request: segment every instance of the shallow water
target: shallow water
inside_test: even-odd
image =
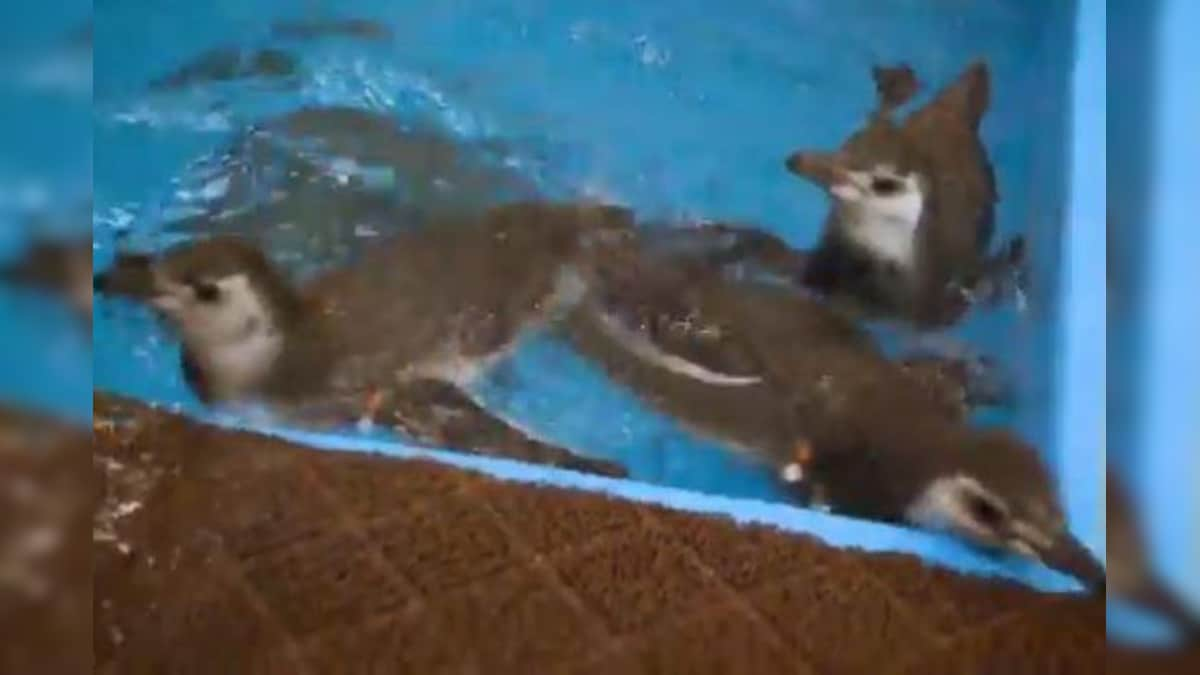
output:
[[[904,60],[914,67],[929,93],[954,77],[973,58],[987,59],[993,76],[993,102],[982,131],[999,180],[998,239],[1019,231],[1031,236],[1036,267],[1033,310],[1024,317],[1008,309],[981,313],[958,332],[1013,370],[1023,391],[1018,410],[993,414],[1051,452],[1055,275],[1059,221],[1065,186],[1063,167],[1069,12],[1020,1],[906,0],[768,1],[739,6],[715,0],[626,1],[308,2],[299,10],[240,0],[200,3],[111,0],[96,4],[93,219],[98,269],[117,245],[156,248],[192,234],[220,229],[257,233],[298,277],[343,261],[395,228],[419,226],[428,218],[521,196],[597,197],[628,205],[647,218],[705,217],[754,223],[799,246],[812,244],[828,203],[823,194],[784,171],[783,158],[797,148],[833,148],[862,122],[874,103],[870,66]],[[567,446],[628,463],[634,478],[709,492],[774,499],[781,497],[768,475],[650,411],[551,335],[536,335],[476,388],[482,401],[514,423]],[[98,387],[197,410],[179,374],[176,345],[142,310],[106,301],[97,306],[93,376]],[[278,20],[348,18],[376,21],[370,35],[301,35],[311,31],[279,30]],[[45,385],[22,375],[4,375],[0,389],[19,393]]]

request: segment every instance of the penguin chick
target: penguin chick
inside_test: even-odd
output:
[[[1190,643],[1200,643],[1200,619],[1195,610],[1188,608],[1175,593],[1168,589],[1156,575],[1146,553],[1145,542],[1130,501],[1122,483],[1110,470],[1106,477],[1107,498],[1106,503],[1106,521],[1109,576],[1113,582],[1106,588],[1110,596],[1126,600],[1161,614],[1179,628]]]
[[[787,169],[825,189],[834,202],[817,247],[808,258],[802,277],[804,285],[830,298],[842,306],[874,318],[902,319],[923,328],[945,327],[957,321],[972,304],[973,285],[980,282],[994,228],[994,207],[997,197],[993,169],[977,132],[989,101],[989,75],[985,64],[977,62],[927,104],[898,124],[890,118],[897,101],[912,95],[876,77],[880,95],[880,110],[835,152],[795,152],[786,160]]]
[[[76,313],[90,324],[92,316],[93,295],[92,272],[92,242],[89,238],[76,240],[40,240],[33,243],[19,260],[6,267],[0,269],[0,280],[41,289],[64,297]]]
[[[215,405],[258,403],[290,420],[306,424],[354,424],[364,417],[406,430],[425,443],[450,442],[468,451],[507,455],[608,474],[623,474],[623,469],[601,461],[577,457],[559,448],[530,439],[490,415],[462,393],[468,385],[513,347],[523,331],[543,324],[581,298],[585,282],[573,267],[582,251],[579,234],[623,219],[617,210],[526,204],[494,209],[474,227],[449,227],[401,235],[349,267],[332,271],[296,289],[259,248],[236,238],[222,237],[186,243],[155,257],[126,254],[95,281],[99,291],[138,299],[152,307],[180,335],[186,379],[202,400]]]
[[[635,264],[606,270],[563,326],[574,345],[647,403],[697,433],[768,465],[802,502],[814,499],[835,512],[947,532],[990,550],[1018,553],[1074,575],[1089,585],[1103,585],[1103,569],[1068,533],[1051,479],[1034,450],[1009,434],[971,429],[956,411],[948,411],[921,381],[884,356],[866,333],[826,304],[774,284],[732,280],[706,265],[649,256]]]

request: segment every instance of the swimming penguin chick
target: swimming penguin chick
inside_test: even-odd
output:
[[[1122,483],[1109,470],[1106,477],[1107,496],[1106,505],[1106,521],[1109,577],[1113,581],[1106,589],[1110,596],[1126,600],[1161,614],[1180,629],[1190,643],[1200,643],[1200,616],[1196,611],[1185,606],[1175,593],[1166,588],[1156,575],[1147,557],[1145,543],[1129,499]]]
[[[833,152],[795,152],[787,158],[787,169],[825,189],[834,201],[817,248],[808,256],[802,278],[804,285],[855,311],[882,318],[901,318],[922,327],[944,327],[957,321],[975,301],[993,300],[995,294],[976,291],[1023,264],[1023,259],[1010,260],[1012,250],[992,262],[987,253],[994,231],[994,205],[998,198],[992,166],[977,132],[989,102],[989,74],[984,63],[975,63],[931,101],[898,123],[892,120],[891,112],[916,92],[915,76],[907,67],[875,69],[880,107],[867,123]],[[1023,242],[1013,248],[1023,255]]]
[[[65,297],[75,312],[90,323],[92,316],[93,294],[92,271],[92,242],[90,236],[86,239],[72,240],[40,240],[33,242],[21,258],[9,266],[0,269],[0,280],[41,289]]]
[[[465,387],[516,344],[522,332],[546,322],[582,297],[584,282],[572,266],[581,249],[579,231],[603,230],[606,218],[620,223],[624,212],[548,205],[518,205],[494,209],[474,227],[451,227],[404,234],[363,257],[357,264],[325,274],[296,289],[258,248],[239,239],[224,237],[185,243],[156,257],[126,254],[95,281],[99,291],[134,298],[152,306],[181,337],[185,378],[203,401],[215,404],[262,404],[282,417],[309,425],[361,423],[396,427],[425,442],[489,454],[500,454],[608,474],[624,474],[621,468],[602,461],[587,459],[529,438],[492,417],[463,393]]]
[[[731,280],[710,268],[648,258],[641,263],[608,270],[564,325],[572,343],[643,400],[696,433],[725,444],[772,467],[802,501],[840,513],[946,532],[990,550],[1017,553],[1074,575],[1090,586],[1103,585],[1104,570],[1069,533],[1053,484],[1036,451],[1010,433],[968,427],[961,414],[896,363],[889,361],[853,322],[821,302],[775,284]]]

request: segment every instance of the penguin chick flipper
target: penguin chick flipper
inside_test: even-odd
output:
[[[886,116],[893,110],[906,104],[919,92],[920,84],[913,69],[905,63],[890,67],[875,66],[872,70],[872,76],[876,86],[877,102],[877,113]]]
[[[454,385],[436,380],[419,380],[408,383],[397,394],[393,415],[401,424],[415,427],[431,438],[427,439],[461,452],[525,461],[611,477],[625,477],[629,474],[624,467],[616,463],[579,456],[565,449],[535,439],[508,424],[485,409]]]
[[[963,419],[980,407],[1011,407],[1015,402],[1015,395],[1010,379],[1000,365],[986,356],[945,357],[916,354],[902,357],[898,363],[902,370],[955,419]]]
[[[709,227],[720,227],[729,243],[725,250],[717,254],[716,261],[721,266],[743,264],[755,267],[790,281],[798,281],[803,277],[810,257],[809,252],[792,248],[786,242],[767,232],[750,228],[724,225],[708,226]]]
[[[979,274],[965,285],[972,304],[994,307],[1010,302],[1015,303],[1019,311],[1024,312],[1027,307],[1026,299],[1029,292],[1029,274],[1026,251],[1025,237],[1018,235],[1010,240],[997,252],[986,259]]]
[[[944,361],[967,362],[984,358],[975,347],[962,339],[944,332],[928,332],[901,329],[900,334],[902,345],[900,349],[901,360],[913,360],[930,359]]]
[[[650,249],[674,259],[701,262],[712,267],[726,267],[736,265],[746,265],[790,281],[797,281],[803,277],[810,257],[809,252],[792,248],[783,240],[770,233],[747,226],[713,222],[648,235]]]
[[[966,370],[961,361],[917,356],[901,359],[898,364],[902,372],[924,392],[926,396],[944,412],[947,418],[959,421],[967,419],[973,411],[967,392]]]

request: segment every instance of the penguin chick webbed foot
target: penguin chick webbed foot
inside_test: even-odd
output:
[[[901,358],[898,362],[899,367],[924,390],[951,418],[965,419],[976,409],[982,407],[1010,407],[1017,401],[1013,386],[1006,374],[994,360],[982,355],[966,358],[947,358],[934,355],[913,354]]]
[[[945,334],[925,333],[909,336],[897,360],[898,365],[936,399],[944,403],[960,401],[968,410],[979,407],[1010,407],[1016,403],[1016,386],[1011,376],[999,362],[958,338]]]
[[[985,260],[979,273],[962,285],[970,304],[994,307],[1012,301],[1019,312],[1023,313],[1028,310],[1029,272],[1027,264],[1026,244],[1023,236],[1016,236],[1010,240],[996,253]]]
[[[661,231],[651,229],[641,236],[647,250],[671,261],[698,264],[718,268],[744,267],[776,277],[790,283],[799,283],[806,273],[811,255],[808,251],[793,248],[777,236],[749,225],[715,222],[706,222],[687,227],[682,227]]]
[[[417,436],[424,436],[423,440],[471,454],[484,455],[526,461],[611,477],[626,477],[628,471],[617,463],[580,456],[560,447],[537,440],[516,429],[486,410],[454,385],[436,380],[423,379],[406,383],[397,393],[391,415],[409,430],[415,430]]]
[[[920,90],[920,83],[913,69],[907,63],[889,67],[877,66],[872,69],[872,75],[876,86],[877,100],[877,116],[888,116],[896,109],[908,103]]]

